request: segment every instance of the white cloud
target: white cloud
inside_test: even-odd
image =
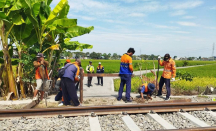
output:
[[[175,33],[186,34],[190,34],[192,32],[180,31],[172,31]]]
[[[141,13],[130,13],[129,16],[136,17],[142,17],[147,16],[145,14]]]
[[[91,21],[94,20],[95,20],[95,18],[86,16],[81,16],[82,19]]]
[[[153,24],[153,27],[159,28],[170,29],[176,29],[180,27],[171,26],[161,25],[157,25]]]
[[[186,14],[186,11],[182,10],[180,10],[170,13],[171,16],[178,16]]]
[[[203,1],[197,0],[190,0],[192,1],[180,2],[170,3],[170,8],[177,9],[189,9],[197,7],[203,4]]]
[[[197,17],[194,16],[185,16],[181,18],[185,19],[193,19]]]
[[[185,26],[200,26],[198,24],[191,22],[176,22],[180,25]]]

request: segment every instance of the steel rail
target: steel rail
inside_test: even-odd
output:
[[[207,108],[211,110],[216,110],[216,102],[179,102],[177,103],[157,103],[139,104],[119,105],[93,106],[89,106],[71,107],[51,108],[31,109],[6,109],[0,110],[0,119],[3,119],[13,117],[26,117],[41,116],[48,117],[61,115],[62,116],[74,116],[91,115],[93,111],[95,115],[99,115],[112,114],[120,114],[123,112],[127,112],[128,114],[139,113],[147,113],[151,111],[156,112],[173,112],[180,111],[180,109],[184,110],[185,111],[203,110]]]

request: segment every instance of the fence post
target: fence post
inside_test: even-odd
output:
[[[84,72],[83,68],[80,68],[80,103],[83,103],[83,82],[84,76]]]

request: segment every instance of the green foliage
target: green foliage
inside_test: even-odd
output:
[[[182,70],[176,72],[176,77],[177,77],[181,80],[192,81],[193,79],[193,75],[191,73],[184,71],[180,71]]]
[[[200,66],[196,67],[192,67],[181,69],[177,69],[177,75],[176,80],[178,81],[171,82],[171,87],[175,89],[181,93],[195,91],[197,91],[199,87],[200,91],[200,92],[204,91],[205,87],[210,86],[216,87],[216,78],[215,80],[216,72],[213,70],[216,70],[216,66],[215,64],[211,64],[211,65]],[[141,83],[137,84],[139,81],[137,77],[133,77],[131,81],[131,90],[137,92],[137,89]],[[115,91],[118,91],[119,89],[120,83],[120,79],[115,79],[114,81],[114,85]],[[179,80],[177,79],[179,79],[178,75],[181,74],[187,74],[187,72],[189,72],[188,75],[189,74],[186,78]],[[148,73],[148,79],[149,77],[152,81],[154,78],[154,77],[152,73]],[[160,79],[161,74],[162,76],[162,71],[159,72],[159,77],[158,82]],[[193,62],[191,63],[195,64],[195,65],[200,63]],[[201,63],[206,62],[202,61],[204,62],[199,62]],[[185,79],[188,77],[188,80]],[[210,62],[205,61],[208,63]],[[189,80],[192,79],[192,81]]]
[[[183,62],[183,66],[188,66],[189,62],[188,64],[188,61],[184,60],[185,61],[181,61]]]

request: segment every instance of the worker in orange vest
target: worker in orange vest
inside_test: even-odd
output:
[[[127,52],[123,55],[122,55],[121,59],[120,68],[119,75],[121,78],[120,88],[119,89],[118,96],[117,100],[120,101],[122,98],[123,89],[125,84],[126,84],[126,103],[131,102],[133,101],[130,99],[131,85],[131,78],[133,71],[132,60],[132,56],[135,52],[134,48],[129,48]]]
[[[139,94],[140,94],[142,99],[144,99],[144,98],[143,94],[147,94],[147,98],[150,99],[152,99],[151,96],[155,88],[155,85],[151,83],[147,84],[148,83],[146,83],[142,84],[142,85],[138,90]]]
[[[47,91],[49,87],[48,87],[46,83],[49,78],[47,68],[49,64],[47,60],[46,62],[44,59],[44,57],[42,53],[38,53],[36,57],[37,57],[37,61],[34,61],[33,64],[36,70],[35,73],[35,77],[37,86],[34,92],[33,102],[35,100],[37,100],[36,94],[37,96],[37,94],[39,90],[41,94],[40,98],[41,102],[43,100],[44,92],[46,89]]]
[[[66,105],[70,105],[70,101],[71,99],[74,105],[75,106],[79,106],[80,104],[80,102],[79,102],[76,90],[75,83],[79,81],[80,77],[79,74],[80,70],[79,66],[81,65],[81,61],[77,59],[75,63],[67,63],[64,68],[66,68],[65,71],[64,75],[61,77],[61,81],[60,85],[62,89],[62,92],[64,100],[63,104]]]
[[[160,58],[161,58],[159,55],[158,60],[158,61],[161,66],[165,66],[164,67],[163,73],[160,79],[159,86],[159,90],[157,96],[161,96],[162,94],[162,88],[165,82],[167,92],[166,97],[165,101],[166,100],[169,100],[170,98],[171,91],[170,88],[170,81],[171,77],[174,82],[176,74],[176,70],[175,61],[173,59],[172,60],[170,56],[167,52],[167,54],[165,54],[163,62],[161,62]]]

